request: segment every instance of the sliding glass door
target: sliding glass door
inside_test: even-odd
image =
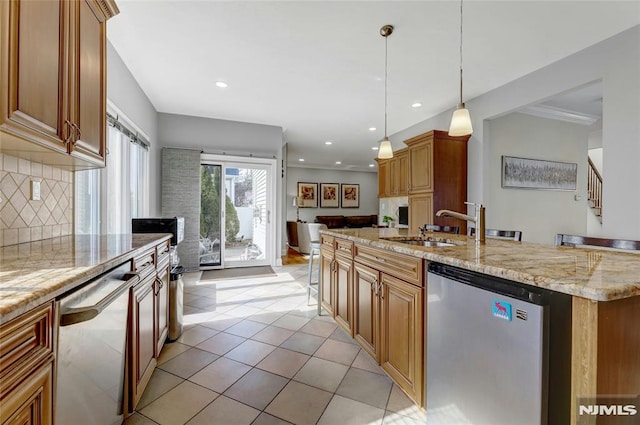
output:
[[[218,164],[201,164],[201,201],[200,224],[199,257],[200,267],[218,267],[222,265],[221,246],[223,239],[223,231],[221,218],[223,217],[222,190],[221,180],[222,172],[222,165]]]
[[[225,157],[203,154],[201,182],[202,193],[201,198],[201,217],[200,262],[201,268],[223,268],[268,265],[273,261],[275,249],[275,224],[272,218],[275,207],[275,161],[266,159],[252,159],[236,158],[232,161]]]

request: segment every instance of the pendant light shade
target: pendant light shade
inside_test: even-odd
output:
[[[458,107],[453,113],[449,131],[449,136],[464,136],[472,134],[473,130],[469,112],[465,107],[464,103],[460,103]]]
[[[380,142],[378,152],[378,158],[381,159],[388,159],[393,158],[393,153],[392,146],[388,138],[386,137]]]
[[[387,73],[388,61],[387,57],[388,47],[388,38],[393,32],[394,27],[390,25],[384,25],[380,30],[380,35],[385,38],[385,90],[384,121],[384,139],[380,142],[378,152],[378,159],[388,159],[393,158],[393,152],[391,144],[387,136]]]
[[[461,0],[460,3],[460,76],[459,86],[460,92],[460,101],[457,108],[453,113],[449,131],[449,136],[462,136],[471,135],[473,131],[471,120],[469,112],[465,107],[463,100],[463,63],[462,59],[463,45],[463,0]]]

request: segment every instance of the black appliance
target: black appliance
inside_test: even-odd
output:
[[[171,245],[175,246],[183,241],[184,237],[184,217],[174,217],[170,218],[136,218],[132,219],[132,233],[172,233]]]
[[[398,209],[398,223],[401,225],[408,225],[408,206],[399,206]]]

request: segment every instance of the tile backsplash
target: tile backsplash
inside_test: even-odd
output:
[[[72,172],[0,153],[0,246],[4,246],[33,241],[72,234],[73,212],[73,177]],[[40,201],[31,200],[31,180],[40,182]]]
[[[408,205],[408,199],[407,195],[402,197],[398,197],[382,198],[379,201],[379,224],[383,224],[382,221],[384,216],[387,215],[393,217],[397,222],[398,218],[398,207]]]

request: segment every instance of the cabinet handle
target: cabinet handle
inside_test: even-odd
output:
[[[375,257],[376,260],[383,263],[386,262],[386,259],[379,257]]]
[[[66,134],[65,142],[63,143],[68,146],[74,133],[73,126],[73,125],[69,120],[65,120],[64,122],[65,126]]]
[[[72,123],[71,125],[75,130],[77,134],[75,138],[71,141],[72,145],[76,145],[75,144],[81,137],[81,132],[79,128],[76,124]]]
[[[381,280],[378,284],[377,291],[377,295],[379,295],[383,300],[384,298],[384,292],[382,290],[382,286],[383,284]]]
[[[374,277],[372,284],[372,290],[376,296],[377,294],[378,296],[378,280],[375,278]]]

